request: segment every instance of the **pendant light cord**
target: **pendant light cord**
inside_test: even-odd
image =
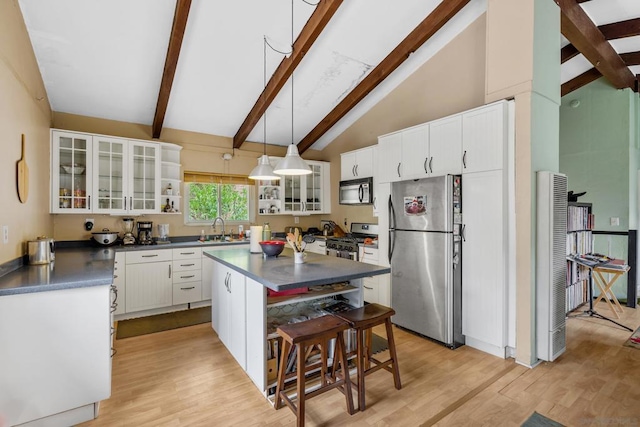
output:
[[[266,90],[266,63],[267,43],[266,34],[263,37],[264,42],[263,45],[263,85]],[[264,126],[263,131],[263,139],[264,155],[266,155],[266,148],[267,116],[267,112],[266,108],[263,117]]]

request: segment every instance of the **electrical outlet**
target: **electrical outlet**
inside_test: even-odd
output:
[[[619,226],[619,217],[610,217],[610,225],[613,226]]]
[[[9,243],[9,227],[8,225],[4,225],[2,228],[3,234],[3,244],[5,244]]]
[[[299,217],[295,216],[297,217],[294,217],[294,223],[297,224],[299,223]]]

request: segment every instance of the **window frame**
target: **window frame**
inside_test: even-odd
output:
[[[190,197],[189,185],[194,184],[225,185],[225,183],[215,182],[200,182],[192,181],[183,183],[183,195],[184,214],[183,221],[185,226],[192,226],[197,227],[208,226],[212,226],[214,219],[203,221],[190,221],[189,217],[190,215],[190,209],[189,205]],[[249,218],[246,220],[225,220],[225,225],[237,225],[251,223],[255,222],[255,208],[256,204],[255,199],[255,185],[248,183],[244,184],[233,184],[236,185],[246,185],[248,188],[248,213]],[[218,200],[218,207],[220,207],[220,203]]]

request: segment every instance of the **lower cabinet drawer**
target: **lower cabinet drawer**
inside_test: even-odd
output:
[[[185,303],[201,301],[202,299],[202,283],[199,281],[195,282],[190,282],[175,284],[174,282],[173,289],[173,305],[185,304]]]
[[[174,272],[184,271],[189,270],[194,270],[201,269],[202,263],[202,258],[198,258],[194,259],[189,259],[173,260],[173,268]]]
[[[202,273],[201,268],[197,270],[193,270],[175,271],[173,273],[173,284],[180,283],[201,281],[202,277]]]

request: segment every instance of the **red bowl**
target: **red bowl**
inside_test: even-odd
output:
[[[264,241],[258,242],[261,246],[263,253],[269,256],[277,256],[281,254],[283,250],[285,245],[284,241],[271,240],[269,241]]]

